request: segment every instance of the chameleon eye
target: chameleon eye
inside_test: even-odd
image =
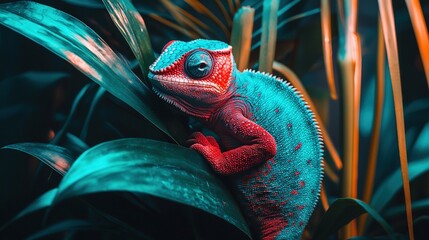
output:
[[[212,72],[213,64],[213,60],[211,55],[207,52],[203,50],[197,50],[189,54],[186,60],[185,65],[185,70],[187,75],[192,78],[198,79],[203,78],[207,76]]]

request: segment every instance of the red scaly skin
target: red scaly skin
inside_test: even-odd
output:
[[[241,109],[237,109],[234,105],[233,101],[229,101],[219,110],[215,112],[217,113],[206,122],[218,134],[225,146],[226,151],[222,152],[219,146],[214,138],[209,136],[207,137],[198,132],[193,134],[193,139],[190,140],[191,148],[201,153],[210,163],[215,171],[221,174],[228,175],[242,172],[267,160],[275,156],[276,152],[276,144],[274,138],[264,129],[243,115]],[[216,115],[221,115],[222,121],[217,120]]]
[[[213,56],[213,70],[206,78],[195,81],[186,74],[184,65],[186,58],[191,52],[184,55],[171,66],[161,71],[152,71],[152,78],[157,80],[154,89],[165,99],[175,105],[188,114],[199,118],[218,134],[225,148],[224,153],[214,138],[205,136],[201,133],[195,133],[192,139],[188,141],[191,147],[203,155],[209,162],[215,171],[224,175],[239,173],[270,159],[276,155],[276,144],[274,138],[263,128],[251,120],[251,115],[246,105],[239,96],[235,95],[233,83],[234,78],[232,52],[230,48],[208,52]],[[177,80],[189,81],[185,84],[178,84]],[[169,42],[164,49],[168,48],[173,42]],[[202,87],[202,82],[211,88]]]
[[[299,239],[317,201],[322,173],[321,163],[323,155],[322,142],[317,126],[307,105],[293,87],[275,77],[262,73],[249,70],[241,72],[235,68],[231,47],[219,41],[199,39],[188,42],[169,42],[163,50],[160,56],[150,67],[149,78],[152,82],[154,91],[162,98],[180,109],[187,114],[199,119],[218,135],[221,145],[212,136],[204,136],[201,132],[194,133],[188,142],[191,148],[202,154],[216,172],[223,175],[231,175],[228,179],[232,190],[246,215],[254,236],[260,239]]]

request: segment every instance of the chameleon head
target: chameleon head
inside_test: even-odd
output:
[[[207,111],[212,111],[215,105],[220,104],[228,98],[230,91],[231,82],[234,78],[234,74],[235,64],[233,59],[231,46],[219,41],[198,39],[190,42],[174,41],[170,41],[164,48],[161,54],[149,68],[149,78],[153,86],[154,91],[164,99],[189,114],[196,116],[203,117],[207,115]]]

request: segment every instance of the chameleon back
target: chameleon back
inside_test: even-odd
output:
[[[306,224],[318,200],[322,175],[322,160],[323,152],[321,135],[311,112],[299,93],[289,84],[267,74],[247,70],[237,73],[235,82],[236,92],[239,96],[244,96],[251,109],[252,120],[265,129],[275,138],[277,146],[277,153],[275,157],[263,164],[233,178],[232,180],[239,199],[245,206],[245,212],[249,215],[249,219],[256,219],[250,224],[260,231],[256,234],[265,239],[299,239]]]

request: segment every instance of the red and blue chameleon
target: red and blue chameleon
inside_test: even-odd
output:
[[[216,172],[227,177],[233,191],[246,214],[255,237],[261,239],[299,239],[309,219],[318,200],[322,175],[323,145],[321,135],[312,113],[300,94],[288,83],[271,75],[251,70],[237,71],[233,57],[231,46],[219,41],[198,39],[190,42],[172,41],[167,44],[158,58],[150,67],[149,77],[155,91],[160,97],[189,115],[197,118],[216,133],[221,142],[210,136],[206,136],[199,132],[193,134],[189,142],[192,148],[204,156]]]

